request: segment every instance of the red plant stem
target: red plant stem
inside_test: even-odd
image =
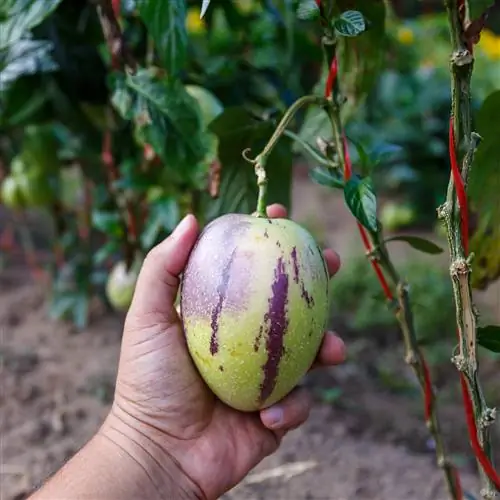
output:
[[[453,117],[451,116],[449,126],[449,151],[452,174],[458,201],[460,210],[461,232],[463,246],[466,254],[469,254],[469,229],[467,199],[465,187],[458,163],[456,153],[456,149],[454,133]]]
[[[378,262],[374,259],[370,259],[371,264],[376,274],[387,300],[392,301],[394,297],[388,283]],[[350,179],[352,175],[352,166],[347,141],[344,133],[342,135],[344,154],[344,178],[346,181]],[[325,91],[325,95],[329,97],[337,78],[338,68],[337,58],[335,57],[331,65]],[[357,224],[363,244],[367,252],[371,253],[372,247],[366,230],[358,220]]]
[[[480,463],[485,473],[500,492],[500,478],[483,449],[479,441],[472,400],[468,390],[465,375],[460,372],[460,378],[461,388],[469,436],[474,454],[476,458]],[[449,152],[452,175],[457,198],[459,204],[461,228],[461,235],[465,253],[468,254],[469,250],[469,233],[468,212],[467,197],[464,182],[458,164],[456,152],[456,144],[453,123],[453,117],[451,117],[449,128]]]
[[[422,365],[423,371],[424,414],[426,422],[432,422],[433,414],[433,405],[434,397],[429,369],[425,358],[420,354],[420,361]],[[394,297],[380,265],[373,257],[370,261],[382,288],[384,294],[389,301],[393,301]],[[331,95],[338,76],[338,64],[337,59],[335,56],[331,64],[325,88],[325,97],[328,99]],[[344,159],[344,178],[347,182],[352,176],[352,165],[349,153],[347,140],[343,131],[342,134]],[[453,477],[455,498],[458,500],[463,500],[463,493],[460,478],[455,468],[450,467],[453,472]],[[357,220],[357,224],[364,247],[368,253],[372,253],[372,246],[366,230]],[[468,404],[472,407],[470,399]],[[471,421],[474,423],[473,415]],[[476,433],[476,441],[478,441]],[[320,0],[317,0],[318,5]]]
[[[336,56],[332,61],[328,76],[325,89],[325,98],[329,98],[332,92],[334,84],[336,80],[338,71],[338,64]]]
[[[112,0],[112,6],[115,17],[118,18],[120,17],[121,9],[121,0]]]
[[[119,172],[115,164],[112,153],[111,134],[111,130],[106,130],[104,134],[102,152],[102,160],[108,172],[110,178],[111,184],[119,179]],[[137,226],[132,207],[131,207],[130,203],[126,203],[125,211],[126,213],[126,224],[129,235],[135,243],[137,239],[138,233]]]

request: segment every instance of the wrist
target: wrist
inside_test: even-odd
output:
[[[133,426],[121,419],[112,411],[95,437],[102,447],[108,449],[107,453],[112,453],[115,463],[120,464],[126,478],[133,478],[134,483],[139,489],[142,498],[163,500],[165,498],[173,498],[181,500],[206,500],[205,495],[197,486],[184,472],[170,453],[157,443],[137,426]]]

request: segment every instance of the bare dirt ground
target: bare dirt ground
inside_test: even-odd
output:
[[[333,318],[332,322],[356,354],[355,358],[342,366],[311,375],[305,382],[318,395],[317,403],[307,424],[288,435],[279,451],[262,462],[243,483],[223,497],[227,500],[288,499],[355,500],[438,500],[447,498],[441,474],[436,467],[432,444],[423,424],[419,395],[402,394],[389,390],[372,375],[371,364],[375,356],[391,354],[403,378],[408,377],[399,346],[390,346],[383,351],[368,339],[362,344],[339,321]],[[21,500],[81,447],[99,427],[110,405],[120,345],[122,319],[97,310],[91,326],[84,332],[77,333],[67,325],[47,319],[44,287],[32,284],[23,269],[9,266],[0,277],[0,500]],[[316,186],[297,180],[294,187],[294,218],[308,224],[314,217],[321,221],[319,229],[329,244],[339,252],[344,262],[360,251],[354,226],[341,200],[328,195]],[[479,490],[467,440],[462,408],[458,403],[456,376],[452,366],[438,377],[443,406],[443,427],[449,449],[460,468],[464,487],[478,496]],[[498,285],[479,297],[480,302],[496,307],[494,314],[499,318]],[[484,363],[483,376],[490,382],[498,381],[500,362]],[[332,387],[343,391],[340,398],[327,402],[325,396]],[[409,258],[407,248],[394,246],[397,259]],[[492,392],[499,396],[499,385]]]

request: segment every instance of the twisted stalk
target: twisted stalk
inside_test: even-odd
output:
[[[439,419],[436,409],[436,399],[431,380],[428,365],[418,343],[407,283],[402,280],[390,257],[385,245],[380,236],[380,232],[373,233],[368,231],[358,222],[359,232],[368,257],[380,283],[388,302],[394,309],[396,318],[400,327],[405,347],[405,361],[412,369],[421,387],[424,398],[424,413],[426,425],[435,440],[437,464],[443,471],[450,497],[455,500],[461,500],[463,496],[460,480],[455,468],[447,456],[441,431]],[[322,45],[326,62],[330,67],[325,89],[325,96],[328,100],[327,109],[332,131],[334,147],[337,152],[346,182],[351,178],[352,170],[346,139],[341,120],[338,81],[338,64],[336,54],[336,40],[334,35],[328,28],[328,23],[323,22],[324,30]],[[395,298],[385,276],[387,275],[396,291]],[[321,1],[317,0],[321,15],[324,16]]]
[[[471,270],[471,256],[469,252],[469,231],[467,197],[467,185],[474,154],[480,137],[472,131],[470,98],[471,94],[471,80],[474,63],[472,41],[466,35],[468,5],[465,0],[445,0],[445,6],[447,11],[452,49],[450,64],[452,95],[452,101],[449,134],[449,148],[451,172],[446,201],[438,209],[438,216],[445,224],[451,261],[450,273],[454,294],[458,332],[458,353],[453,357],[453,361],[459,372],[470,442],[477,461],[482,483],[481,495],[485,499],[495,498],[500,490],[500,478],[493,465],[490,438],[490,426],[495,421],[496,411],[487,406],[478,373],[479,365],[477,355],[477,312],[473,300],[470,278]],[[460,151],[456,144],[464,144],[465,153]]]

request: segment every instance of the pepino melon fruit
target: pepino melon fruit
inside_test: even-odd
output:
[[[232,408],[242,411],[256,411],[267,407],[282,399],[296,386],[311,366],[319,350],[327,323],[329,307],[329,276],[322,252],[309,232],[293,221],[286,219],[271,219],[243,214],[226,214],[209,223],[200,235],[190,256],[183,277],[180,294],[180,310],[189,352],[202,378],[218,398]]]
[[[128,271],[125,261],[118,261],[111,270],[107,280],[105,289],[106,295],[112,307],[117,311],[127,311],[131,304],[135,290],[136,283],[138,278],[142,263],[140,259],[136,258]]]

